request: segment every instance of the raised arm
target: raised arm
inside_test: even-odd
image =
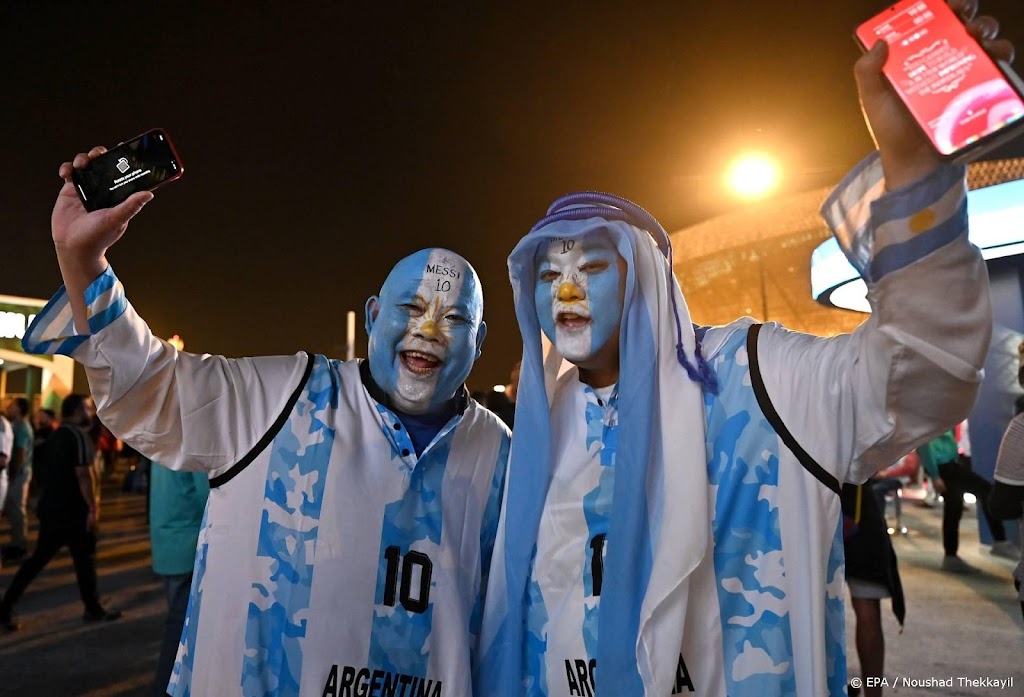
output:
[[[244,456],[267,433],[305,377],[310,358],[303,354],[285,357],[234,359],[181,352],[155,337],[127,300],[125,292],[106,260],[106,252],[124,233],[130,220],[152,199],[152,193],[137,193],[115,208],[87,212],[76,195],[71,180],[72,167],[80,168],[106,150],[96,148],[61,166],[59,175],[65,180],[52,215],[53,240],[65,284],[33,322],[23,342],[27,352],[69,354],[85,366],[99,417],[112,432],[147,456],[175,469],[204,469],[216,475]]]
[[[974,403],[991,334],[992,320],[986,268],[979,251],[968,242],[964,168],[942,162],[881,74],[888,50],[882,41],[858,61],[855,72],[863,110],[879,151],[856,168],[827,200],[822,212],[847,256],[867,283],[872,316],[852,334],[827,340],[786,331],[771,324],[760,333],[759,350],[767,391],[796,439],[826,469],[842,481],[859,482],[966,417]],[[998,25],[991,17],[972,18],[976,2],[950,1],[989,52],[1004,60],[1012,59],[1013,45],[994,38]]]

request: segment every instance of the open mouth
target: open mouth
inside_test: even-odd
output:
[[[400,352],[400,359],[405,368],[415,375],[426,376],[430,375],[440,368],[442,361],[435,356],[421,351],[410,350]]]
[[[556,319],[558,327],[568,331],[579,331],[587,327],[592,322],[590,317],[569,312],[559,312]]]

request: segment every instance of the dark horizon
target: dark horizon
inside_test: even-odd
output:
[[[365,355],[362,308],[398,259],[424,246],[445,246],[467,257],[483,278],[489,334],[469,384],[474,390],[505,382],[520,347],[505,263],[507,254],[554,198],[573,190],[598,189],[629,197],[652,212],[670,232],[741,205],[722,193],[721,177],[728,160],[752,148],[771,152],[784,163],[782,196],[834,183],[873,147],[858,108],[851,67],[858,54],[852,29],[888,3],[860,1],[830,4],[800,0],[784,7],[762,2],[615,4],[480,6],[438,9],[417,5],[349,8],[332,4],[175,3],[7,4],[0,13],[9,63],[5,73],[2,188],[6,211],[0,294],[48,298],[60,285],[47,220],[58,190],[57,165],[95,144],[112,145],[158,125],[170,132],[185,164],[185,177],[161,190],[109,256],[133,303],[158,336],[182,335],[187,350],[236,356],[313,351],[343,358],[346,310],[357,311],[357,355]],[[1017,0],[982,0],[982,12],[999,17],[1005,37],[1024,43],[1024,6]],[[1020,140],[1000,154],[1024,156]]]

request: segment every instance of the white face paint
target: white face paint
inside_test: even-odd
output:
[[[615,335],[622,313],[620,258],[613,242],[607,232],[598,232],[575,239],[554,239],[538,259],[535,301],[541,327],[563,357],[575,364],[583,363],[594,357]]]

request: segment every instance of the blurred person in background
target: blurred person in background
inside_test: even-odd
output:
[[[29,487],[32,477],[34,450],[34,435],[29,416],[30,405],[27,399],[20,397],[9,401],[6,410],[6,415],[12,427],[14,440],[12,451],[8,464],[9,487],[6,495],[3,499],[3,512],[11,526],[11,542],[2,549],[3,561],[20,561],[27,553],[27,506]]]
[[[66,396],[62,405],[62,424],[49,438],[38,466],[42,489],[38,512],[40,522],[39,535],[34,552],[20,567],[0,601],[0,625],[11,632],[22,628],[13,613],[14,607],[30,584],[62,547],[67,546],[71,554],[84,611],[83,621],[90,622],[115,620],[121,616],[120,611],[108,611],[101,604],[97,588],[97,578],[95,562],[97,526],[100,517],[99,494],[93,468],[94,449],[88,434],[95,413],[92,399],[78,394]]]
[[[875,685],[868,687],[867,677],[884,676],[885,643],[881,614],[881,599],[891,598],[892,610],[902,630],[905,616],[905,603],[896,555],[891,543],[879,498],[873,490],[873,479],[861,485],[843,484],[841,499],[843,518],[843,539],[845,558],[845,575],[855,617],[855,640],[865,697],[881,697],[883,687]],[[850,695],[858,694],[855,687],[850,686]]]
[[[964,510],[963,495],[970,492],[976,497],[991,531],[994,540],[990,550],[993,555],[1015,559],[1021,552],[1007,539],[1003,523],[991,514],[988,503],[991,484],[972,470],[970,457],[961,453],[953,430],[949,430],[916,449],[919,458],[935,489],[943,498],[943,512],[942,527],[944,554],[941,569],[953,573],[978,573],[978,569],[958,556],[959,544],[959,525]]]
[[[12,428],[4,415],[0,413],[0,501],[4,501],[6,497],[8,486],[8,477],[7,466],[13,446],[14,437]],[[2,566],[2,557],[0,557],[0,566]]]
[[[1019,540],[1024,547],[1024,411],[1021,397],[1017,401],[1017,415],[1010,421],[1002,439],[998,453],[994,474],[994,481],[988,500],[989,508],[993,516],[1003,520],[1019,520]],[[1013,573],[1015,586],[1021,603],[1022,615],[1024,611],[1024,552],[1022,552]],[[1024,342],[1020,342],[1019,349],[1020,359],[1019,382],[1024,388]]]
[[[191,587],[198,540],[210,488],[208,476],[202,472],[173,471],[153,461],[150,466],[149,498],[149,516],[153,570],[163,579],[168,606],[164,635],[153,687],[154,697],[164,697],[174,664],[185,620]]]
[[[57,425],[56,413],[51,409],[45,408],[35,411],[33,428],[34,434],[34,460],[38,462],[41,449]]]
[[[521,360],[514,363],[509,382],[502,391],[492,391],[488,398],[487,406],[512,430],[515,416],[515,409],[521,364]]]

